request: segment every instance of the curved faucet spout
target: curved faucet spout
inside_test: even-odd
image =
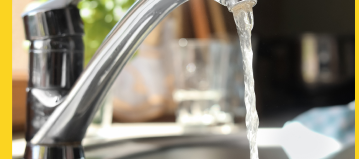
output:
[[[189,0],[137,0],[122,19],[118,22],[103,42],[83,73],[83,55],[84,47],[82,37],[84,33],[83,25],[77,5],[80,0],[52,0],[39,7],[23,14],[26,38],[31,44],[29,51],[29,77],[27,93],[27,123],[26,138],[27,144],[24,158],[31,159],[40,157],[47,158],[84,158],[84,153],[81,143],[92,120],[116,78],[140,45],[151,31],[173,10]],[[242,2],[249,2],[256,4],[257,0],[214,0],[225,6],[231,11],[233,7]]]
[[[173,10],[188,0],[138,0],[129,10],[125,16],[119,21],[104,41],[89,64],[80,77],[66,98],[56,109],[41,128],[34,136],[30,142],[35,145],[47,145],[75,143],[80,143],[84,136],[88,127],[100,105],[112,84],[125,65],[145,38],[157,25],[163,18]]]
[[[161,20],[173,10],[189,0],[138,0],[129,10],[125,16],[120,20],[106,38],[85,70],[81,75],[65,99],[63,101],[63,95],[56,90],[45,100],[40,100],[39,95],[52,93],[46,89],[37,91],[35,88],[30,91],[36,100],[45,107],[49,105],[48,102],[56,108],[39,129],[33,131],[29,138],[31,144],[38,145],[50,145],[76,143],[81,143],[87,129],[100,105],[103,101],[109,89],[120,72],[127,62],[132,56],[142,42],[146,37],[157,25]],[[49,41],[49,45],[53,49],[58,49],[57,43],[50,43],[53,41],[64,41],[64,34],[70,37],[83,35],[82,25],[79,21],[79,16],[70,16],[75,13],[74,9],[79,0],[53,0],[29,12],[25,13],[24,17],[26,25],[27,38],[33,40],[33,43]],[[246,1],[257,2],[257,0],[214,0],[230,8],[237,4]],[[70,83],[69,85],[60,83],[51,83],[45,86],[55,90],[60,85],[67,89],[75,82]],[[61,15],[60,18],[67,19],[60,26],[58,22],[53,21],[55,15]],[[45,79],[38,82],[33,82],[33,86],[43,87],[43,81],[50,81]],[[37,71],[47,76],[50,72],[42,71],[40,66],[35,68],[41,71]],[[71,38],[68,43],[69,49],[72,45],[71,44],[74,38]],[[54,10],[51,14],[45,11]],[[59,8],[66,7],[59,12]],[[60,66],[54,66],[57,70]],[[77,47],[71,49],[76,51]],[[66,63],[66,58],[62,61]],[[70,61],[75,59],[71,57]],[[38,13],[42,14],[36,15]]]

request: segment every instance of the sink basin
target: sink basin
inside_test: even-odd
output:
[[[249,145],[245,131],[238,131],[235,133],[225,135],[221,134],[212,134],[190,135],[176,136],[158,137],[142,138],[118,141],[101,145],[97,145],[85,147],[85,157],[93,159],[107,158],[112,159],[116,158],[121,159],[199,159],[203,158],[208,159],[249,159]],[[288,159],[288,157],[280,146],[275,141],[277,136],[275,135],[276,130],[270,130],[260,129],[258,137],[259,153],[259,157],[262,159]],[[262,138],[268,138],[268,134],[272,140],[263,141]]]
[[[202,129],[185,129],[179,125],[172,123],[148,123],[146,124],[114,124],[109,128],[105,129],[91,126],[88,131],[87,135],[83,142],[85,153],[87,159],[167,159],[245,159],[249,159],[249,144],[246,135],[245,128],[239,126],[229,127],[220,127],[209,130],[208,128]],[[269,129],[261,128],[258,132],[259,157],[262,159],[287,159],[287,156],[279,144],[280,138],[280,128],[275,128]],[[21,158],[26,144],[24,139],[13,140],[13,158]]]
[[[249,159],[249,147],[248,142],[245,136],[236,134],[237,135],[216,135],[196,136],[174,137],[166,137],[142,139],[138,139],[114,143],[85,149],[85,157],[93,159],[101,159],[105,158],[112,159],[116,158],[121,159]],[[259,158],[264,159],[289,159],[281,147],[259,147]]]
[[[82,141],[85,151],[86,159],[179,159],[249,159],[249,145],[246,135],[246,130],[244,126],[239,124],[232,127],[216,127],[203,129],[199,128],[191,130],[183,127],[174,123],[146,123],[128,124],[119,123],[110,125],[112,127],[105,128],[94,125],[90,126],[87,132],[86,138]],[[282,128],[259,128],[257,139],[260,159],[289,159],[282,147],[284,138]],[[14,139],[12,147],[13,154],[13,158],[22,158],[26,143],[24,139]],[[328,159],[354,159],[355,153],[355,144],[336,154],[331,155]]]

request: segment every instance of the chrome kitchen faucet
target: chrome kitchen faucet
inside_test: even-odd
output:
[[[189,0],[137,0],[124,16],[115,26],[105,39],[88,65],[83,71],[84,44],[82,39],[84,28],[77,6],[78,0],[52,0],[34,9],[23,14],[26,37],[31,43],[29,54],[29,79],[27,91],[27,110],[26,137],[27,145],[24,156],[25,159],[62,159],[85,158],[81,142],[85,135],[86,131],[105,96],[119,73],[146,37],[163,18],[176,8]],[[256,0],[214,0],[231,9],[235,5],[244,1],[252,1],[256,4]]]

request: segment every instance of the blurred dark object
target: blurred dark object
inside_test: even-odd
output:
[[[269,114],[280,110],[297,109],[308,109],[315,106],[326,106],[347,103],[353,100],[355,95],[354,58],[355,54],[354,49],[354,36],[337,36],[310,34],[304,36],[299,37],[292,37],[262,38],[259,43],[255,71],[256,89],[258,104],[262,113]]]
[[[355,23],[355,14],[354,1],[350,0],[344,0],[339,2],[335,1],[319,0],[314,1],[310,0],[293,1],[283,0],[273,0],[269,1],[259,1],[253,9],[254,11],[254,25],[253,34],[257,34],[261,36],[275,36],[292,35],[297,36],[306,32],[321,33],[327,33],[337,35],[354,35]]]

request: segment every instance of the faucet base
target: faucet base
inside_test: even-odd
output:
[[[28,143],[25,150],[24,159],[85,159],[83,147],[80,145],[61,145],[57,146],[35,145]]]

